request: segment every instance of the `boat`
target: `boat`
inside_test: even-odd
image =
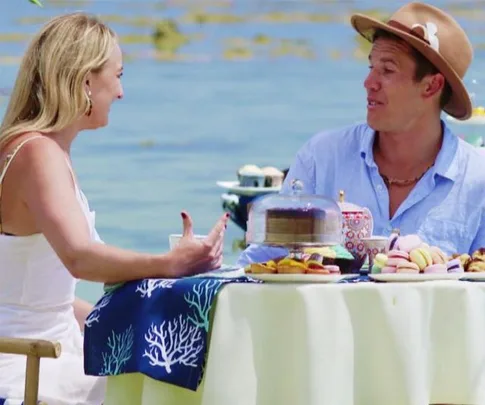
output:
[[[251,203],[257,198],[267,194],[276,193],[280,191],[281,186],[269,187],[246,187],[241,186],[239,181],[217,181],[217,185],[226,190],[221,195],[221,200],[223,211],[228,213],[232,222],[245,232],[247,231],[247,226],[248,214]],[[288,168],[286,168],[281,170],[285,178],[288,172]]]

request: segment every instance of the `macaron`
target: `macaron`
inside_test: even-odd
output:
[[[439,247],[433,246],[429,248],[429,252],[431,255],[433,262],[433,264],[446,264],[448,260],[448,257]]]
[[[451,260],[446,263],[448,273],[460,273],[464,272],[464,269],[459,258],[456,258]]]
[[[417,273],[421,272],[419,267],[416,263],[403,261],[397,265],[396,272],[399,273]]]
[[[388,258],[386,265],[389,266],[396,266],[398,265],[400,261],[409,261],[409,254],[406,252],[398,250],[390,250],[387,256]]]
[[[381,273],[396,273],[396,267],[392,266],[386,266],[381,269]]]
[[[372,274],[381,273],[381,270],[386,266],[388,259],[388,258],[385,254],[379,253],[373,258],[373,265],[371,271]]]
[[[398,244],[399,234],[397,233],[391,233],[387,242],[385,250],[387,252],[391,251],[395,249],[398,249]]]
[[[337,265],[325,265],[323,266],[324,270],[326,270],[330,272],[330,274],[340,274],[340,267]]]
[[[374,264],[371,269],[371,274],[377,274],[381,273],[383,268],[378,266]]]
[[[447,266],[444,264],[433,264],[429,266],[428,266],[424,269],[424,273],[426,274],[435,273],[447,273]]]
[[[413,263],[417,264],[420,270],[424,270],[427,266],[429,266],[433,264],[433,260],[431,255],[429,251],[423,248],[415,248],[409,253],[410,259]]]
[[[399,250],[409,252],[414,249],[418,248],[422,243],[423,242],[419,236],[417,235],[412,234],[408,235],[399,237],[398,243],[399,245]]]
[[[376,265],[382,268],[387,264],[388,258],[385,254],[379,253],[377,254],[376,254],[373,260],[374,265]]]

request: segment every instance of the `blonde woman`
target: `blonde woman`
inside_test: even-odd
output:
[[[107,125],[111,103],[122,98],[122,54],[115,35],[109,28],[94,17],[78,13],[55,18],[44,26],[31,43],[21,63],[18,75],[0,131],[0,336],[10,336],[56,340],[62,344],[62,356],[56,360],[41,361],[40,399],[52,405],[75,404],[101,405],[104,395],[104,379],[84,376],[81,327],[89,309],[74,297],[76,279],[112,283],[150,277],[179,277],[219,267],[222,262],[223,239],[227,218],[222,216],[204,241],[193,239],[191,218],[182,211],[184,235],[179,245],[170,253],[155,255],[137,253],[100,243],[94,224],[94,217],[73,173],[70,156],[71,144],[81,130],[98,128]],[[0,398],[21,399],[24,393],[25,360],[21,357],[2,355],[0,359]]]

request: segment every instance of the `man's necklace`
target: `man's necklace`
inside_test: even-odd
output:
[[[387,176],[381,173],[380,174],[383,179],[385,183],[388,187],[392,186],[403,187],[409,186],[417,183],[426,173],[434,164],[432,164],[426,168],[421,174],[413,178],[409,179],[398,179],[390,177]]]

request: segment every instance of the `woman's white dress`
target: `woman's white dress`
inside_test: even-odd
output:
[[[105,394],[105,378],[85,376],[83,366],[83,338],[73,311],[73,302],[75,298],[75,288],[77,281],[64,266],[44,236],[40,234],[23,237],[0,234],[0,337],[16,337],[51,340],[60,342],[63,351],[58,359],[41,359],[40,366],[39,400],[45,401],[49,405],[101,405]],[[0,354],[0,398],[7,398],[7,405],[21,404],[24,394],[26,356]],[[76,187],[76,194],[90,227],[92,239],[101,242],[95,228],[95,214],[90,211],[88,203],[81,191]]]

